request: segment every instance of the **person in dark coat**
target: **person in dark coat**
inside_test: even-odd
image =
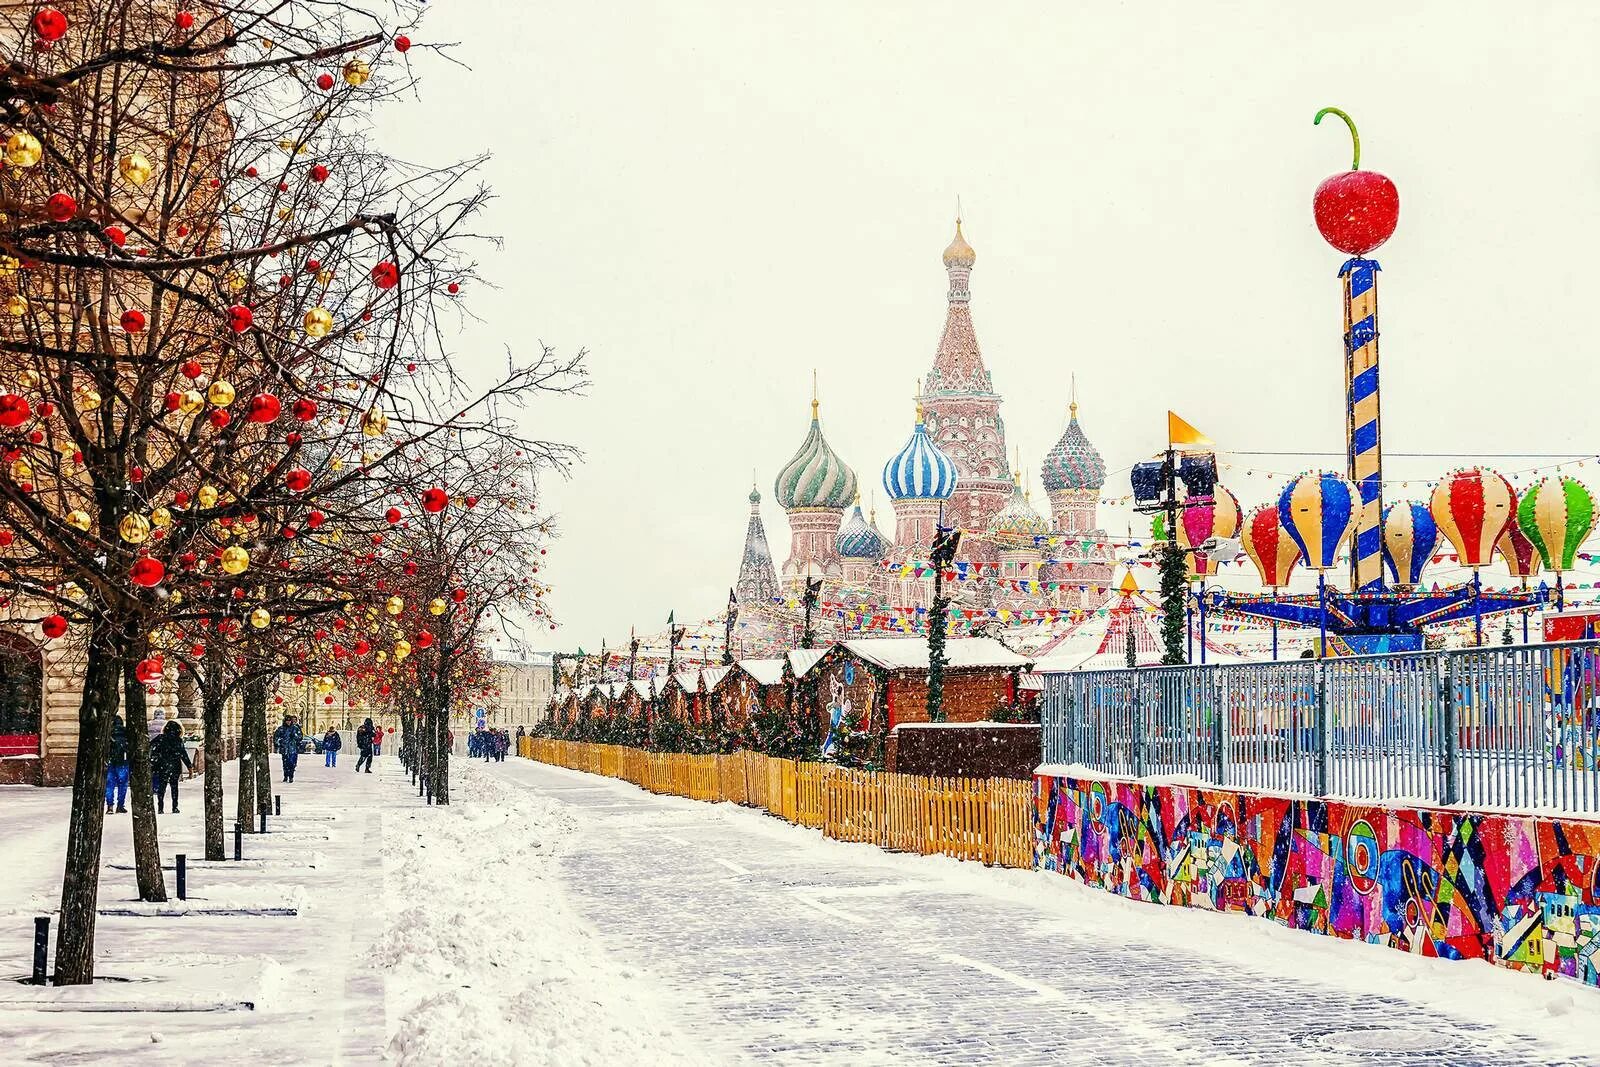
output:
[[[125,723],[119,714],[113,717],[108,755],[105,784],[106,813],[118,812],[125,813],[129,778],[128,753],[128,741]]]
[[[322,740],[325,757],[325,767],[336,767],[337,755],[342,745],[342,740],[338,732],[330,726]]]
[[[170,786],[173,814],[179,813],[178,800],[178,787],[181,769],[192,769],[192,763],[184,743],[180,724],[174,720],[169,720],[151,747],[152,774],[159,813],[165,813],[165,795]]]
[[[293,782],[303,734],[295,716],[287,716],[274,735],[274,744],[282,759],[283,775],[282,781],[286,783]]]
[[[373,752],[375,727],[369,716],[357,730],[356,735],[357,746],[360,754],[356,766],[356,772],[361,773],[364,764],[366,773],[371,773],[371,767]]]

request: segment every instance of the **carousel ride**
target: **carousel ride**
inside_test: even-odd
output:
[[[1340,268],[1344,310],[1346,471],[1310,471],[1288,482],[1277,500],[1243,515],[1235,494],[1215,482],[1216,463],[1208,441],[1175,441],[1170,429],[1166,455],[1133,468],[1135,505],[1158,514],[1189,560],[1189,579],[1201,583],[1193,599],[1200,615],[1202,662],[1206,616],[1214,613],[1271,623],[1275,659],[1278,624],[1318,629],[1320,649],[1348,655],[1423,649],[1426,628],[1472,620],[1477,643],[1481,644],[1485,617],[1515,610],[1526,615],[1554,599],[1559,609],[1563,574],[1572,571],[1580,547],[1594,526],[1594,496],[1572,477],[1549,476],[1518,495],[1507,478],[1482,466],[1455,470],[1435,485],[1427,502],[1399,501],[1385,505],[1383,494],[1377,310],[1378,261],[1366,257],[1392,236],[1398,219],[1398,194],[1390,179],[1360,167],[1360,144],[1354,123],[1342,110],[1326,108],[1315,119],[1334,114],[1348,125],[1354,145],[1353,167],[1322,182],[1314,195],[1314,216],[1321,234],[1335,249],[1351,257]],[[1205,586],[1205,580],[1242,549],[1258,571],[1263,592],[1248,594]],[[1423,570],[1434,557],[1442,533],[1471,574],[1470,581],[1449,586],[1424,584]],[[1521,583],[1521,589],[1485,590],[1481,572],[1498,557]],[[1298,564],[1317,573],[1315,593],[1284,592]],[[1349,588],[1339,589],[1328,578],[1348,558]],[[1545,582],[1529,587],[1542,568],[1557,575],[1553,591]]]

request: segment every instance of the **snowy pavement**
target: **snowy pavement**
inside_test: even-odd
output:
[[[840,844],[748,809],[655,796],[620,782],[515,759],[486,770],[564,805],[582,829],[559,857],[565,888],[611,954],[639,968],[706,1062],[842,1063],[1373,1064],[1600,1064],[1595,1038],[1600,994],[1478,964],[1431,960],[1276,928],[1264,922],[1121,901],[1051,874],[993,870],[941,858],[889,855],[869,846]]]
[[[306,756],[266,837],[246,836],[244,863],[192,861],[189,902],[143,906],[133,897],[127,815],[109,819],[101,897],[98,973],[117,980],[69,990],[0,982],[0,1062],[535,1064],[911,1063],[1456,1064],[1600,1063],[1592,1039],[1600,995],[1574,985],[1300,934],[1260,922],[1125,902],[1052,875],[1000,870],[834,842],[749,809],[654,796],[623,783],[515,759],[499,765],[457,760],[454,805],[425,807],[390,755],[368,776]],[[68,791],[0,787],[0,975],[15,978],[29,969],[33,915],[53,912],[58,892]],[[199,780],[185,783],[183,816],[163,816],[163,855],[201,855]]]

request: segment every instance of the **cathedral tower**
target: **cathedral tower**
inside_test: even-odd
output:
[[[814,395],[812,402],[812,419],[806,436],[796,453],[778,474],[775,485],[776,498],[787,514],[791,532],[791,550],[782,572],[785,583],[797,583],[807,575],[837,579],[842,575],[837,543],[843,512],[857,497],[856,475],[834,452],[823,436],[818,415],[819,403]]]
[[[766,604],[780,593],[774,565],[760,512],[761,495],[753,485],[749,495],[750,512],[743,554],[735,590],[739,602],[744,605]]]
[[[999,414],[1000,396],[995,392],[979,348],[971,318],[969,281],[976,254],[963,235],[958,217],[955,237],[942,254],[949,281],[947,318],[932,368],[927,377],[920,400],[925,409],[925,429],[939,449],[953,461],[960,476],[947,510],[947,522],[977,533],[986,530],[992,517],[1008,503],[1012,495],[1004,423]]]

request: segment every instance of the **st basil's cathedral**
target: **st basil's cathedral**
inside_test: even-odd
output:
[[[837,634],[883,622],[878,611],[896,618],[929,604],[932,594],[927,561],[938,524],[963,530],[957,558],[960,581],[946,584],[956,607],[1002,621],[1019,614],[1076,616],[1106,601],[1114,563],[1105,532],[1097,524],[1097,509],[1106,474],[1104,461],[1079,424],[1075,396],[1066,430],[1044,459],[1039,477],[1048,496],[1048,517],[1040,512],[1022,486],[1022,472],[1010,464],[999,394],[984,363],[971,317],[969,284],[976,257],[957,220],[955,236],[942,255],[948,279],[948,310],[937,352],[917,397],[916,420],[904,445],[882,467],[882,485],[894,509],[893,537],[879,531],[875,515],[863,515],[856,472],[828,445],[814,397],[810,423],[797,451],[777,474],[773,493],[789,519],[790,545],[781,569],[776,569],[759,513],[760,493],[752,488],[745,548],[735,589],[743,619],[772,604],[772,624],[793,614],[789,605],[802,595],[806,578],[822,579],[824,606],[818,629]]]

